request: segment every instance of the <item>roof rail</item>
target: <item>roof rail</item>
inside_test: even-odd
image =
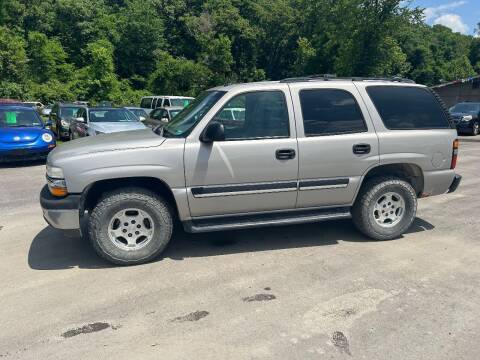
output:
[[[314,75],[310,75],[302,77],[298,77],[288,78],[282,80],[279,82],[288,83],[297,82],[320,81],[342,80],[347,81],[384,81],[404,83],[416,83],[412,79],[403,78],[399,76],[387,77],[338,77],[333,74],[316,74]]]

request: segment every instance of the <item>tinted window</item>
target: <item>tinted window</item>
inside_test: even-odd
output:
[[[304,124],[305,136],[315,136],[363,132],[367,130],[361,111],[356,101],[352,95],[346,91],[335,89],[317,89],[313,90],[304,90],[300,92],[300,98]]]
[[[144,98],[141,100],[141,104],[140,107],[145,108],[149,108],[151,107],[152,99],[150,98]]]
[[[372,86],[367,88],[368,93],[376,107],[385,125],[389,129],[423,129],[450,128],[450,125],[440,103],[428,89],[413,87],[385,86]]]
[[[164,99],[164,103],[163,105],[164,107],[171,106],[170,101],[169,99]],[[159,107],[160,105],[160,101],[158,105]]]
[[[284,94],[279,91],[265,91],[261,92],[253,92],[239,95],[230,100],[214,119],[224,124],[226,140],[257,139],[260,138],[280,138],[289,136],[289,120],[288,111]],[[234,119],[232,111],[233,107],[237,112],[242,112],[246,115],[238,119]]]

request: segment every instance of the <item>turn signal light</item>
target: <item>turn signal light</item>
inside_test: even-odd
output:
[[[455,169],[457,164],[458,153],[459,145],[459,141],[457,138],[453,143],[453,148],[451,165],[451,169]]]
[[[51,187],[50,185],[49,189],[52,195],[56,196],[57,197],[63,197],[67,196],[68,193],[66,188],[56,187]]]

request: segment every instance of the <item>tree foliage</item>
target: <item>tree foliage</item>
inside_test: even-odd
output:
[[[473,75],[480,72],[480,38],[455,33],[442,25],[428,26],[423,22],[423,10],[406,7],[406,2],[398,0],[67,0],[0,0],[0,96],[48,101],[77,99],[95,101],[108,99],[121,103],[137,103],[140,96],[151,93],[195,95],[203,89],[223,83],[272,79],[318,73],[332,73],[342,76],[383,76],[402,75],[428,85]]]

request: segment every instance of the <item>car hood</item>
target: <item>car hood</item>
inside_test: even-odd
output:
[[[94,136],[89,136],[65,143],[53,150],[48,157],[49,162],[53,162],[70,157],[101,152],[153,147],[160,146],[166,139],[156,134],[150,129],[127,132],[119,132]]]
[[[109,133],[126,131],[144,129],[147,127],[143,123],[134,121],[131,122],[90,122],[89,127],[94,130],[103,133]]]
[[[43,128],[39,127],[14,127],[10,128],[2,127],[0,130],[0,142],[5,143],[13,143],[17,144],[24,143],[30,143],[35,141],[44,133],[49,132]]]

